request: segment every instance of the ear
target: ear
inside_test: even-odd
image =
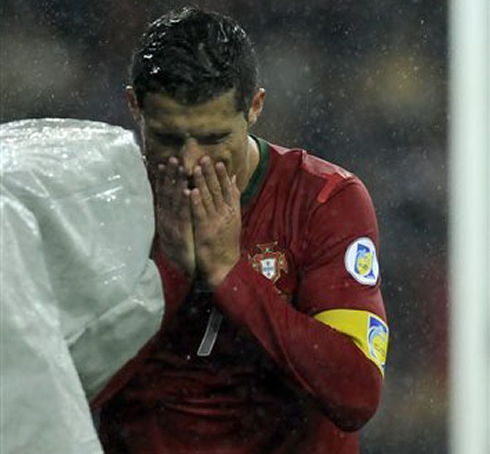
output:
[[[138,104],[137,100],[136,95],[132,86],[128,85],[127,87],[126,85],[126,96],[129,108],[135,121],[135,122],[139,123],[141,119],[141,110]]]
[[[265,89],[259,88],[254,95],[252,99],[248,113],[248,125],[249,127],[253,126],[256,122],[262,111],[265,99]]]

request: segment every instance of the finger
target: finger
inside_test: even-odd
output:
[[[201,166],[198,165],[194,170],[194,178],[195,184],[199,194],[199,198],[204,208],[207,213],[212,214],[216,211],[213,200],[208,187],[205,179],[203,173]]]
[[[178,162],[175,158],[171,158],[166,164],[159,164],[157,170],[156,191],[157,203],[160,208],[165,210],[174,209],[178,202],[175,201],[176,193],[176,187],[178,179]]]
[[[164,198],[163,191],[163,187],[164,177],[166,170],[166,166],[163,164],[159,164],[155,173],[155,191],[157,206],[160,208],[163,203]]]
[[[233,175],[232,179],[231,177],[232,187],[232,191],[235,199],[239,201],[240,201],[241,193],[241,192],[238,186],[237,180],[237,176],[235,175]]]
[[[192,214],[191,209],[191,192],[192,191],[187,188],[183,190],[182,201],[179,211],[180,220],[185,223],[190,222],[191,222],[191,218]]]
[[[171,157],[168,161],[164,168],[164,172],[159,175],[163,178],[163,183],[161,187],[162,195],[165,197],[171,196],[169,195],[172,194],[177,181],[178,173],[178,161],[175,157]]]
[[[158,173],[156,166],[152,165],[147,165],[146,169],[150,184],[155,194],[156,194],[157,180],[157,171]]]
[[[223,162],[218,162],[215,167],[216,167],[216,171],[219,182],[225,203],[231,205],[233,201],[233,192],[232,183],[228,173],[225,166]]]
[[[219,210],[223,207],[223,195],[220,183],[217,176],[215,168],[211,160],[207,155],[201,161],[201,166],[203,170],[203,174],[210,193],[216,209]]]
[[[173,206],[176,211],[179,211],[183,202],[184,196],[184,192],[188,187],[188,182],[184,172],[184,168],[181,166],[178,167],[176,183],[172,199],[173,199]]]
[[[201,222],[207,220],[207,213],[205,208],[203,202],[199,189],[195,188],[190,192],[190,201],[192,216],[197,222]]]
[[[155,176],[155,209],[156,219],[159,226],[164,217],[164,213],[167,209],[167,203],[163,194],[163,185],[164,175],[167,167],[163,164],[159,164],[154,174]]]

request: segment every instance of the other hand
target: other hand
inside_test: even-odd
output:
[[[213,164],[209,157],[205,156],[200,160],[200,164],[194,169],[194,181],[196,186],[191,192],[191,208],[194,225],[194,236],[197,266],[203,273],[211,288],[218,286],[228,273],[240,259],[241,211],[240,206],[240,192],[236,183],[236,176],[230,177],[224,164],[220,162]]]
[[[177,158],[173,157],[168,160],[167,164],[159,164],[157,171],[155,184],[156,200],[156,225],[161,251],[171,263],[191,277],[195,274],[196,263],[194,239],[190,203],[190,193],[187,180],[182,167],[179,167]]]

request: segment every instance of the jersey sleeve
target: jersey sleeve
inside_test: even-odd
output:
[[[380,286],[379,266],[377,254],[379,244],[377,223],[372,202],[367,191],[358,179],[351,179],[333,192],[330,199],[320,204],[311,217],[304,255],[305,261],[299,292],[299,302],[301,310],[350,337],[366,356],[371,361],[379,368],[380,373],[384,376],[388,335],[388,330]]]
[[[192,279],[171,264],[158,247],[155,247],[154,252],[154,259],[160,274],[165,294],[166,307],[163,327],[169,322],[189,293],[192,285]]]
[[[242,259],[228,275],[218,288],[214,298],[221,309],[237,323],[247,328],[299,389],[304,391],[320,404],[326,414],[341,429],[347,431],[358,430],[373,416],[379,402],[384,366],[380,353],[377,358],[369,357],[369,347],[380,344],[378,350],[386,349],[385,338],[378,339],[385,334],[386,322],[376,268],[377,260],[375,256],[378,243],[378,232],[372,203],[363,185],[356,178],[341,182],[326,199],[319,198],[311,211],[304,240],[304,248],[299,266],[300,278],[296,306],[286,303],[277,292],[272,282],[253,269],[246,259]],[[369,323],[375,324],[379,335],[369,340]]]

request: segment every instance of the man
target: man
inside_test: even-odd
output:
[[[164,284],[167,307],[164,324],[154,352],[122,392],[118,393],[102,410],[101,435],[107,454],[189,454],[193,453],[272,454],[359,453],[357,431],[372,417],[378,404],[384,372],[388,332],[380,290],[376,254],[378,235],[374,211],[365,187],[351,173],[299,150],[287,150],[248,134],[263,109],[265,91],[258,87],[255,56],[246,34],[234,20],[192,8],[160,17],[145,33],[132,61],[132,87],[128,88],[129,103],[140,130],[156,199],[157,236],[154,253]]]

